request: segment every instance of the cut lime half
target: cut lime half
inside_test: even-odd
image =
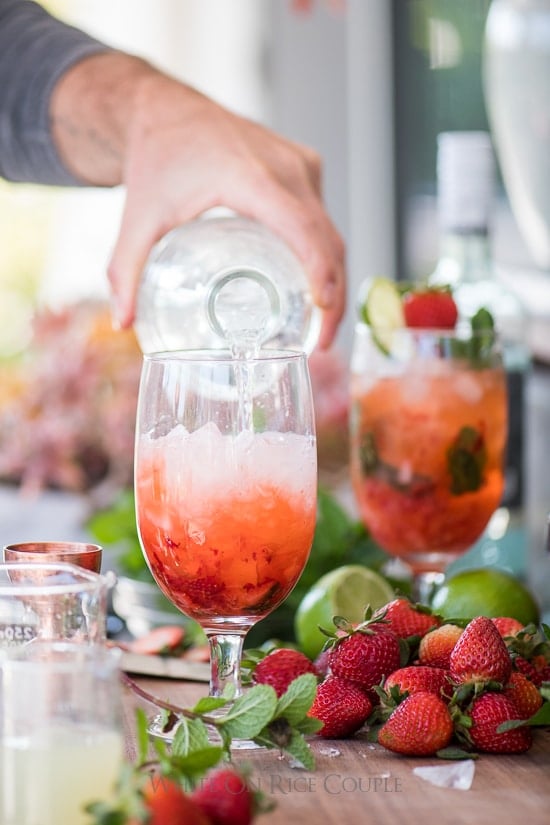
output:
[[[396,330],[403,327],[405,323],[401,294],[393,281],[384,277],[377,277],[372,280],[365,299],[362,310],[363,321],[370,327],[374,341],[385,355],[390,353],[394,334]]]
[[[327,638],[319,629],[319,625],[330,632],[336,630],[332,621],[334,616],[342,616],[355,624],[363,620],[366,607],[370,606],[374,611],[391,601],[395,596],[394,590],[390,583],[380,575],[367,567],[353,564],[341,566],[322,576],[305,595],[297,610],[295,618],[295,628],[296,638],[300,647],[306,655],[313,659],[319,654]]]

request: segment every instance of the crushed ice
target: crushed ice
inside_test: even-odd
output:
[[[417,767],[412,770],[414,774],[436,786],[464,790],[470,790],[473,781],[475,770],[475,764],[473,760],[469,759],[442,765]]]

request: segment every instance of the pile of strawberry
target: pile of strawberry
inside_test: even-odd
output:
[[[550,641],[534,626],[525,627],[513,618],[503,617],[491,619],[481,615],[467,623],[444,622],[430,611],[403,598],[397,598],[373,614],[367,609],[365,621],[354,627],[343,619],[335,619],[336,633],[314,665],[298,650],[280,649],[268,654],[258,665],[253,675],[254,681],[270,683],[281,694],[295,677],[316,667],[320,681],[309,715],[324,722],[317,735],[326,738],[346,738],[367,724],[369,736],[391,751],[412,756],[464,756],[475,752],[498,753],[524,753],[532,745],[532,728],[528,723],[541,707],[550,690]]]

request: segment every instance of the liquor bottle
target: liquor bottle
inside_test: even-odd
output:
[[[437,206],[440,234],[439,260],[429,280],[433,284],[450,284],[461,318],[469,318],[482,306],[492,312],[502,342],[504,361],[507,373],[509,397],[509,432],[506,461],[505,489],[501,507],[492,524],[493,540],[508,538],[516,572],[523,573],[525,550],[516,546],[525,542],[522,525],[523,510],[525,503],[525,435],[526,384],[531,358],[527,342],[527,315],[519,297],[500,278],[492,257],[491,244],[491,220],[493,212],[495,189],[495,160],[491,138],[487,132],[442,132],[438,137],[437,170]]]

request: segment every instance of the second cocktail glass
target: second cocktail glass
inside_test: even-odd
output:
[[[143,551],[153,575],[162,591],[184,613],[201,624],[209,640],[211,655],[211,695],[220,696],[228,683],[233,685],[237,696],[241,692],[240,663],[243,640],[248,630],[277,607],[294,587],[307,561],[315,530],[317,475],[313,408],[306,355],[296,352],[264,350],[255,358],[235,358],[227,351],[178,352],[145,356],[139,395],[136,439],[135,480],[138,531]]]
[[[351,367],[351,475],[360,514],[376,542],[392,556],[400,558],[412,570],[418,598],[425,601],[433,584],[441,577],[449,563],[467,551],[478,540],[501,499],[504,483],[504,461],[507,437],[506,379],[495,333],[401,328],[393,331],[383,347],[365,323],[356,327]]]

